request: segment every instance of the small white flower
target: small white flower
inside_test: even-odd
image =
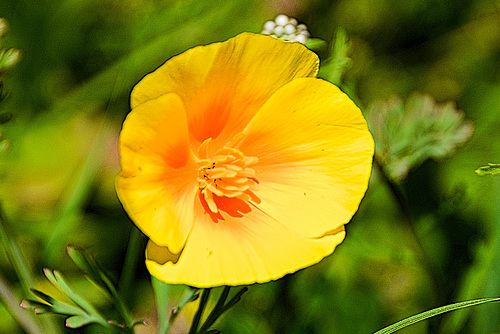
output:
[[[305,24],[298,24],[298,20],[294,18],[290,18],[286,15],[280,14],[272,21],[265,21],[261,34],[268,35],[289,41],[294,41],[299,42],[303,44],[307,42],[310,35]]]
[[[275,27],[276,25],[274,21],[268,21],[266,22],[265,22],[264,26],[264,30],[268,31],[272,31]]]
[[[284,26],[288,23],[289,17],[283,14],[279,14],[275,19],[276,24],[280,26]]]

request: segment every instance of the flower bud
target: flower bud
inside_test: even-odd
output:
[[[6,36],[9,30],[9,25],[6,19],[0,17],[0,37],[2,37]]]
[[[295,18],[291,18],[284,14],[280,14],[272,21],[265,21],[261,34],[268,35],[279,38],[286,41],[295,41],[304,44],[308,41],[309,37],[309,33],[307,30],[307,26],[303,24],[298,24],[298,22]]]
[[[289,17],[283,14],[279,14],[275,19],[276,24],[280,26],[284,26],[288,23]]]
[[[22,57],[22,53],[21,50],[14,48],[10,48],[8,49],[0,50],[0,73],[10,69],[16,66],[20,62]]]

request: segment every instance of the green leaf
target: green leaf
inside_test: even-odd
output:
[[[79,328],[83,326],[87,325],[95,321],[95,320],[87,316],[83,315],[77,315],[69,317],[66,320],[65,325],[70,328]]]
[[[114,302],[123,319],[129,327],[133,327],[133,322],[126,307],[124,302],[118,293],[113,283],[100,267],[92,255],[80,247],[69,245],[67,247],[67,253],[73,261],[80,269],[86,273],[86,278],[92,283],[111,300]]]
[[[22,300],[21,307],[34,310],[34,313],[38,315],[45,313],[50,313],[66,315],[85,314],[85,312],[79,308],[69,304],[59,301],[37,290],[32,289],[33,293],[47,303],[42,303],[28,299]]]
[[[403,328],[411,325],[421,321],[435,316],[444,313],[459,309],[473,306],[493,302],[499,302],[500,298],[481,298],[483,299],[478,299],[456,303],[444,306],[427,311],[410,317],[402,320],[394,324],[384,328],[374,333],[375,334],[388,334],[393,333]]]
[[[475,170],[475,173],[480,176],[491,175],[499,175],[500,173],[500,164],[487,163],[489,164],[486,166],[482,166]]]
[[[323,49],[327,46],[327,42],[321,39],[315,38],[309,38],[305,44],[306,47],[314,51],[322,50]]]
[[[350,47],[350,43],[348,41],[347,34],[343,28],[339,28],[336,33],[335,40],[332,46],[331,54],[324,64],[320,69],[320,73],[319,75],[337,86],[341,86],[341,80],[342,76],[347,68],[351,65],[351,60],[347,56]]]
[[[104,287],[105,290],[103,292],[107,294],[108,297],[110,297],[109,284],[110,284],[109,280],[102,271],[97,264],[94,258],[87,252],[83,249],[72,245],[67,245],[67,252],[70,257],[73,261],[86,275],[86,277],[99,287],[100,287],[101,291]],[[105,279],[102,278],[105,277]]]
[[[399,182],[405,179],[411,169],[418,166],[428,159],[440,159],[450,156],[458,147],[466,142],[472,135],[474,131],[473,123],[465,118],[464,113],[456,108],[454,103],[437,104],[431,96],[414,93],[405,103],[398,97],[393,97],[383,102],[374,103],[369,109],[366,117],[376,145],[375,158],[382,167],[386,175],[393,181]]]
[[[36,315],[52,312],[52,308],[53,309],[51,305],[27,299],[22,300],[22,301],[20,306],[26,309],[32,309]]]
[[[31,290],[33,294],[42,300],[51,305],[55,305],[53,304],[56,303],[56,300],[50,296],[38,290],[32,288],[29,290]]]

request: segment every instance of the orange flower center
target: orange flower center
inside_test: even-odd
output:
[[[234,148],[224,147],[216,152],[215,156],[205,159],[198,160],[198,169],[197,180],[199,184],[200,194],[200,199],[207,213],[211,214],[212,218],[223,219],[219,212],[220,210],[224,211],[232,216],[241,217],[242,213],[246,213],[250,211],[249,202],[260,203],[260,199],[255,193],[258,187],[258,181],[255,177],[255,170],[251,167],[258,162],[258,157],[248,157],[238,150]]]

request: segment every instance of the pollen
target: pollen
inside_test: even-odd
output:
[[[220,208],[217,203],[223,198],[242,200],[247,203],[260,203],[260,199],[255,193],[258,189],[259,181],[256,179],[255,170],[251,167],[258,163],[258,157],[245,156],[239,149],[224,147],[216,152],[212,157],[198,161],[198,170],[197,179],[199,186],[201,197],[210,211],[215,214],[219,213]]]

